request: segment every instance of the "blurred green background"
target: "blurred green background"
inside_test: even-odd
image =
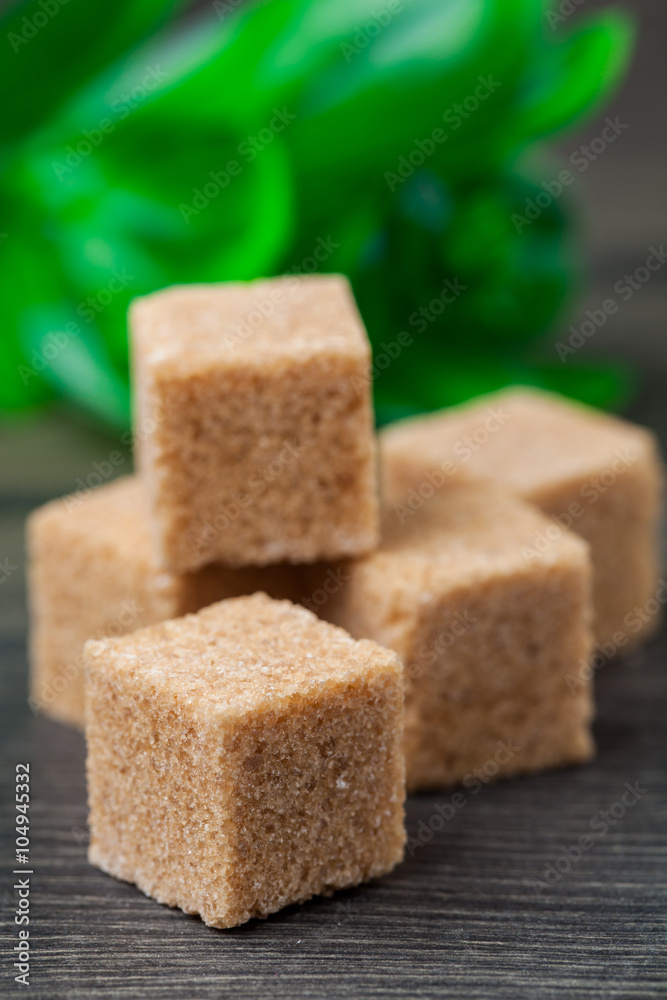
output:
[[[103,14],[82,0],[32,0],[14,5],[2,15],[4,119],[0,174],[3,334],[0,410],[11,414],[63,397],[114,429],[129,425],[126,311],[131,298],[173,283],[243,279],[288,272],[341,271],[349,275],[374,346],[376,407],[379,421],[440,407],[513,382],[541,385],[600,406],[619,406],[630,390],[630,376],[619,366],[560,360],[553,345],[567,326],[584,271],[572,186],[585,161],[562,162],[549,154],[545,140],[602,109],[624,73],[632,46],[632,24],[616,9],[588,13],[570,0],[545,5],[543,0],[215,0],[196,9],[166,0],[120,0]],[[598,142],[615,142],[613,126],[606,126]]]

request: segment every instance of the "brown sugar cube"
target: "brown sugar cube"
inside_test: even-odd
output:
[[[178,571],[192,570],[214,559],[233,565],[297,562],[360,555],[376,547],[378,532],[375,457],[370,387],[370,345],[346,280],[339,276],[291,277],[245,283],[179,286],[135,300],[130,313],[134,357],[138,459],[150,489],[157,549],[162,565]]]
[[[381,435],[380,446],[384,479],[392,492],[403,491],[404,503],[421,503],[432,489],[448,488],[449,477],[461,469],[493,480],[536,505],[553,520],[532,542],[537,551],[546,548],[563,529],[570,528],[588,540],[594,569],[593,592],[596,638],[611,652],[655,631],[659,617],[655,611],[659,569],[658,531],[661,509],[663,470],[654,434],[642,428],[551,394],[525,389],[511,389],[423,418],[407,420],[390,426]]]
[[[359,642],[305,610],[260,594],[217,603],[197,614],[143,629],[121,638],[86,643],[86,739],[91,838],[89,861],[108,873],[133,883],[156,900],[198,915],[210,926],[230,927],[333,890],[348,887],[392,870],[403,854],[404,759],[401,748],[403,713],[403,670],[397,655],[370,642]]]
[[[303,602],[357,638],[366,637],[395,650],[404,661],[406,674],[405,747],[408,791],[424,790],[460,783],[466,784],[588,760],[593,752],[590,725],[592,710],[589,657],[591,651],[590,562],[586,544],[573,533],[563,533],[546,552],[534,558],[525,553],[535,533],[550,524],[540,512],[495,485],[460,478],[414,512],[396,511],[389,497],[383,517],[383,541],[378,551],[357,562],[309,569],[310,593]]]
[[[155,563],[149,527],[149,511],[145,488],[137,477],[125,477],[100,488],[54,500],[31,514],[28,522],[29,590],[31,613],[31,706],[59,720],[82,727],[84,702],[83,645],[87,639],[118,636],[137,628],[196,610],[222,598],[264,590],[276,597],[297,597],[295,568],[284,565],[235,569],[214,564],[192,573],[178,575],[160,570]]]

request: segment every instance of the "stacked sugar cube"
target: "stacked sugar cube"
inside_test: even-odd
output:
[[[33,705],[65,722],[86,724],[92,863],[221,928],[389,871],[402,857],[404,788],[415,791],[585,761],[593,753],[590,655],[594,640],[614,649],[651,632],[656,618],[645,612],[657,582],[657,535],[662,473],[654,440],[648,432],[543,394],[516,390],[450,411],[392,426],[380,436],[380,477],[372,417],[369,343],[345,280],[332,276],[171,288],[136,301],[131,312],[138,473],[72,502],[54,501],[32,515],[29,526]]]

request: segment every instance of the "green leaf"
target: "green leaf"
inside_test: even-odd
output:
[[[627,68],[634,38],[633,22],[620,11],[603,11],[591,18],[560,42],[548,48],[526,81],[523,95],[509,124],[508,142],[513,143],[533,140],[551,133],[571,124],[587,114],[591,114],[606,103]]]
[[[85,80],[137,44],[182,6],[183,0],[118,0],[104,8],[103,19],[97,5],[84,0],[24,0],[6,11],[0,21],[0,32],[5,50],[0,66],[0,91],[3,95],[3,143],[8,143],[24,136],[47,120]]]
[[[219,0],[203,19],[182,24],[172,34],[150,34],[158,20],[176,6],[167,0],[118,0],[100,33],[98,10],[71,0],[34,37],[19,46],[10,69],[2,68],[8,136],[0,184],[8,251],[0,277],[8,331],[5,358],[13,368],[66,323],[79,323],[81,339],[27,386],[11,379],[0,388],[0,405],[27,405],[56,390],[117,424],[126,412],[126,309],[131,297],[172,283],[249,278],[302,267],[320,240],[332,249],[319,267],[349,273],[376,351],[402,331],[412,333],[414,343],[376,379],[376,400],[383,414],[431,408],[516,380],[577,379],[577,369],[548,373],[529,360],[533,346],[562,310],[577,273],[565,198],[518,231],[511,218],[537,190],[514,168],[526,143],[572,122],[606,98],[627,60],[631,32],[620,14],[597,15],[568,36],[547,35],[542,0],[403,0],[391,11],[368,0],[278,0],[242,4]],[[460,280],[466,291],[422,325],[423,311],[439,300],[445,280]],[[582,373],[579,392],[612,398],[608,376]],[[4,21],[18,24],[33,6],[24,3]],[[481,80],[492,80],[488,95],[478,96]],[[47,76],[51,87],[30,87]],[[283,115],[284,129],[269,125]]]
[[[129,381],[118,374],[111,362],[103,341],[95,327],[89,326],[73,336],[64,332],[68,322],[68,310],[62,306],[50,305],[30,310],[24,319],[24,337],[27,353],[34,353],[49,360],[42,372],[43,379],[59,393],[93,414],[104,423],[120,429],[128,429],[130,422]]]
[[[559,366],[553,365],[537,366],[535,370],[535,380],[532,384],[550,390],[559,392],[576,400],[598,408],[620,410],[630,399],[636,387],[637,379],[634,372],[615,364],[598,365],[568,364]]]

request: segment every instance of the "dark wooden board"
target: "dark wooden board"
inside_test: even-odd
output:
[[[667,694],[666,647],[664,637],[642,652],[606,664],[599,672],[598,758],[589,766],[464,791],[466,803],[428,839],[422,831],[452,793],[412,798],[408,804],[408,832],[413,839],[404,864],[387,878],[327,900],[317,900],[228,932],[210,930],[197,919],[162,906],[87,865],[83,737],[44,718],[30,718],[23,709],[24,653],[21,644],[4,644],[5,689],[2,703],[3,783],[13,788],[15,762],[30,761],[32,774],[32,960],[29,996],[37,998],[219,998],[371,997],[544,998],[555,996],[592,998],[667,996],[667,956],[665,951],[667,807]],[[4,811],[3,909],[12,915],[11,813]],[[571,850],[582,835],[594,833],[594,844],[577,859]],[[636,789],[640,799],[626,808],[619,807],[627,783]],[[10,996],[22,989],[6,978],[0,984],[0,996]],[[603,810],[612,810],[607,830],[590,822]],[[568,868],[556,882],[558,867]]]

